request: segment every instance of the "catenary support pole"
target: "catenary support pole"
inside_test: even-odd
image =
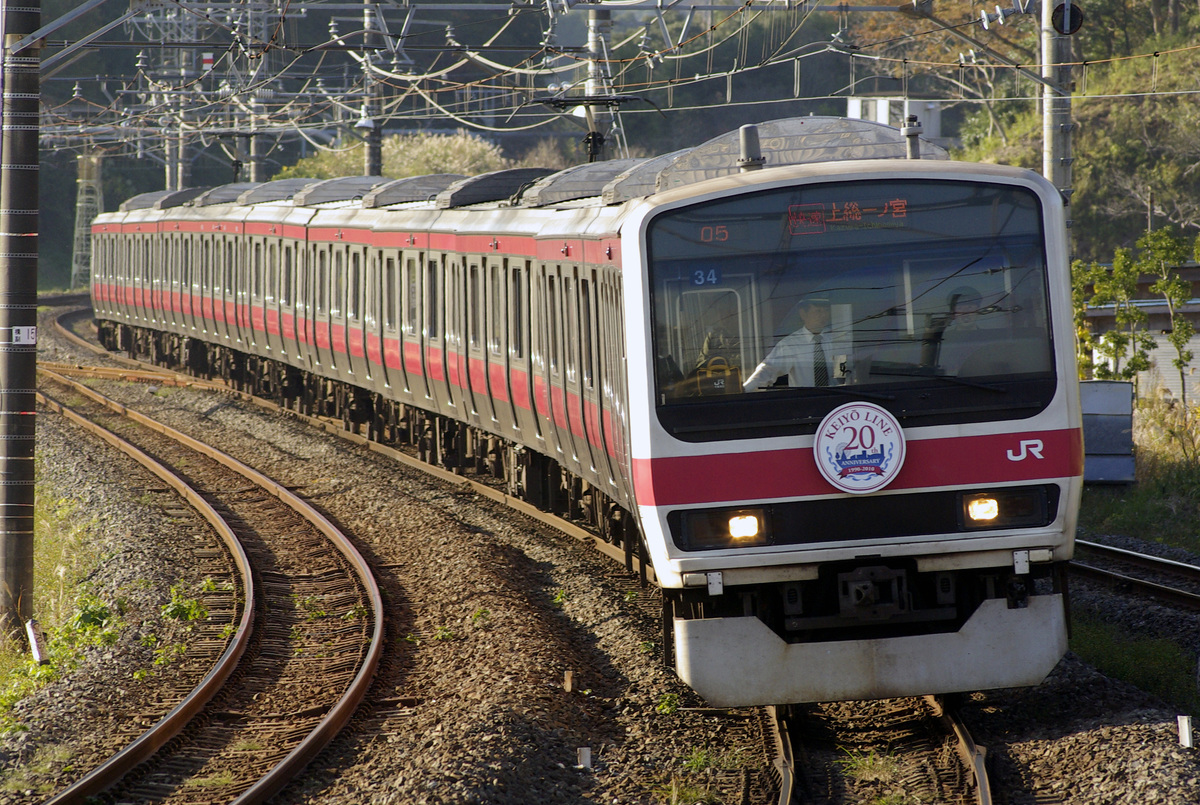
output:
[[[34,479],[35,393],[36,377],[36,321],[39,136],[39,47],[37,43],[13,53],[9,48],[40,27],[40,0],[23,0],[19,5],[0,0],[0,41],[3,45],[2,80],[3,97],[0,106],[0,626],[9,634],[17,633],[33,613]]]

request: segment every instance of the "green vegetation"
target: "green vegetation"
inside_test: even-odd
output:
[[[1106,675],[1126,681],[1170,703],[1185,712],[1200,713],[1200,697],[1196,685],[1196,660],[1179,646],[1168,640],[1139,637],[1115,626],[1090,613],[1073,612],[1072,622],[1071,651]]]
[[[673,715],[678,711],[680,704],[680,698],[678,694],[668,693],[661,696],[655,708],[656,713],[667,715]]]
[[[654,789],[652,793],[656,801],[669,805],[714,805],[721,802],[720,798],[706,786],[682,781],[676,777],[672,777],[670,783]]]
[[[1134,437],[1137,462],[1137,481],[1131,486],[1089,486],[1084,490],[1079,522],[1080,537],[1099,534],[1118,534],[1176,546],[1200,553],[1200,429],[1195,410],[1161,400],[1140,400],[1135,413]]]
[[[463,130],[451,135],[409,135],[384,137],[382,144],[383,174],[392,179],[426,174],[447,173],[470,175],[512,167],[510,161],[503,157],[498,147],[482,138]],[[323,179],[362,174],[365,144],[352,142],[342,149],[320,152],[280,171],[273,179],[298,178]]]
[[[1080,516],[1079,536],[1085,538],[1095,535],[1118,534],[1200,552],[1200,432],[1194,410],[1187,411],[1183,405],[1157,400],[1140,402],[1135,413],[1135,441],[1137,453],[1137,482],[1129,487],[1088,486],[1084,490]],[[1072,612],[1071,650],[1105,674],[1126,681],[1165,700],[1185,712],[1200,713],[1200,697],[1196,685],[1197,657],[1169,640],[1139,637],[1076,605]]]
[[[171,590],[172,601],[162,606],[162,618],[188,622],[206,619],[209,612],[199,600],[185,597],[179,585],[172,585]]]

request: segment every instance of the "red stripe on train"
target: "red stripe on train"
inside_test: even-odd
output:
[[[674,506],[731,501],[777,499],[829,494],[837,491],[821,476],[810,448],[741,453],[716,454],[701,456],[633,459],[635,494],[640,505]],[[1083,467],[1082,431],[1075,429],[907,441],[905,464],[887,490],[949,486],[981,486],[1081,475]],[[1041,458],[1021,446],[1041,441]]]

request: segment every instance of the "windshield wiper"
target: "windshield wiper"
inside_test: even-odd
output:
[[[913,366],[909,369],[898,367],[878,368],[872,367],[872,374],[909,377],[938,380],[950,383],[994,392],[1007,394],[1009,390],[1004,387],[966,379],[953,375],[938,374],[931,370]]]
[[[806,390],[822,392],[828,392],[873,400],[888,401],[892,401],[896,399],[895,395],[877,393],[858,390],[854,385],[840,386],[807,387]]]

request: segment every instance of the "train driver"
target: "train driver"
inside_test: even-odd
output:
[[[796,307],[803,326],[778,342],[742,385],[746,392],[770,386],[781,376],[787,375],[789,386],[829,386],[833,375],[833,339],[830,326],[831,312],[829,300],[823,297],[806,297]]]

